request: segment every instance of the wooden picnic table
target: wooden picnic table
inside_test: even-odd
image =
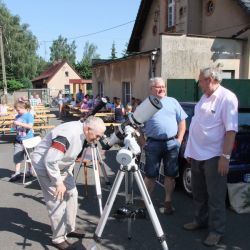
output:
[[[35,113],[34,118],[54,118],[57,116],[54,114],[36,114]],[[13,114],[5,116],[0,116],[0,121],[7,120],[11,120],[15,118],[16,114]]]
[[[122,124],[120,123],[114,123],[116,122],[112,123],[114,122],[108,123],[110,122],[106,123],[105,121],[105,125],[106,127],[113,126],[118,126]]]
[[[114,113],[108,112],[103,112],[99,113],[99,112],[94,115],[98,117],[103,117],[114,116]]]
[[[41,110],[43,109],[39,110],[34,110],[35,114],[43,114],[50,113],[50,110],[46,109],[47,110]],[[16,115],[18,114],[14,111],[8,111],[8,115]]]
[[[5,121],[0,121],[0,127],[8,127],[13,124],[13,121],[15,120],[3,120]],[[44,120],[39,118],[35,119],[34,120],[34,124],[40,125],[44,125],[46,124]]]

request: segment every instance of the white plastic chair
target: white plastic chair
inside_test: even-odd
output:
[[[36,174],[31,162],[30,153],[31,153],[30,151],[36,147],[41,140],[41,138],[40,136],[36,136],[31,138],[23,140],[23,144],[25,152],[25,161],[23,177],[23,184],[26,185],[31,183],[33,181],[29,182],[25,182],[25,177],[28,163],[30,164],[33,172],[34,173]]]

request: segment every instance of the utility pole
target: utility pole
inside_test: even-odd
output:
[[[1,56],[2,72],[3,79],[4,95],[7,103],[7,86],[6,75],[5,66],[4,51],[3,45],[2,32],[2,26],[0,26],[0,48]]]

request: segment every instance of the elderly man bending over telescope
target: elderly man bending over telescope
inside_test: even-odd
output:
[[[36,172],[44,197],[51,223],[52,233],[53,231],[52,241],[55,247],[59,249],[75,249],[73,245],[67,241],[67,237],[84,238],[84,233],[80,230],[75,228],[75,224],[78,204],[78,194],[74,179],[72,172],[75,161],[82,149],[85,143],[93,143],[101,138],[104,134],[106,128],[104,123],[99,117],[89,116],[84,122],[76,121],[64,123],[58,126],[45,136],[45,137],[37,146],[32,154],[32,162]]]

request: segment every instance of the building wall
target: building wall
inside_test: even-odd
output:
[[[66,85],[70,85],[70,93],[73,93],[73,84],[69,84],[69,79],[80,79],[80,78],[74,70],[66,63],[61,67],[61,68],[52,78],[49,82],[48,84],[48,88],[50,88],[52,96],[56,95],[58,94],[58,90],[64,90],[64,86]],[[77,92],[79,90],[79,86],[77,84],[76,88]],[[86,90],[84,86],[83,92],[86,93]],[[66,76],[65,72],[68,72],[68,76]]]
[[[187,12],[187,29],[186,33],[191,34],[201,34],[202,30],[202,0],[196,1],[191,0],[187,0],[186,2],[187,6],[188,4],[186,14]]]
[[[223,64],[223,70],[235,70],[235,78],[245,78],[245,73],[239,69],[244,61],[243,52],[243,46],[245,42],[238,40],[227,39],[194,37],[180,36],[176,36],[162,35],[162,44],[161,48],[162,58],[161,68],[162,76],[166,79],[170,78],[171,79],[197,79],[200,68],[206,67],[210,65],[215,65],[219,63]]]
[[[232,0],[213,0],[214,7],[214,11],[209,13],[207,10],[207,7],[209,0],[201,0],[197,1],[189,0],[175,0],[175,18],[176,26],[174,32],[180,33],[195,34],[199,34],[211,36],[230,37],[250,23],[250,18],[247,14],[237,2]],[[162,0],[162,5],[166,5],[166,1]],[[165,6],[162,10],[166,10]]]
[[[180,1],[176,1],[175,8],[175,32],[180,33],[187,33],[188,14],[188,7],[187,0],[178,0]]]
[[[214,12],[210,15],[206,12],[206,8],[208,0],[202,0],[202,16],[203,14],[202,23],[202,34],[206,35],[210,35],[224,37],[230,37],[250,23],[250,18],[247,14],[237,2],[238,1],[226,0],[213,0],[215,8],[214,7]]]
[[[162,14],[162,11],[160,7],[160,0],[154,0],[156,1],[152,1],[152,5],[147,17],[147,19],[145,23],[144,29],[141,35],[140,47],[140,51],[146,51],[154,49],[159,47],[160,38],[159,33],[164,31],[163,30],[162,31],[163,27],[161,24],[161,19],[160,15]],[[154,35],[153,30],[156,26],[156,32]]]
[[[104,86],[104,95],[110,97],[111,99],[115,96],[122,97],[122,82],[131,82],[132,97],[133,96],[142,100],[146,98],[149,94],[148,89],[148,83],[150,76],[150,54],[145,55],[137,56],[123,61],[119,61],[94,67],[92,72],[93,88],[93,92],[95,96],[98,92],[98,82],[102,82]],[[158,72],[155,74],[159,74],[159,70],[155,70]]]

